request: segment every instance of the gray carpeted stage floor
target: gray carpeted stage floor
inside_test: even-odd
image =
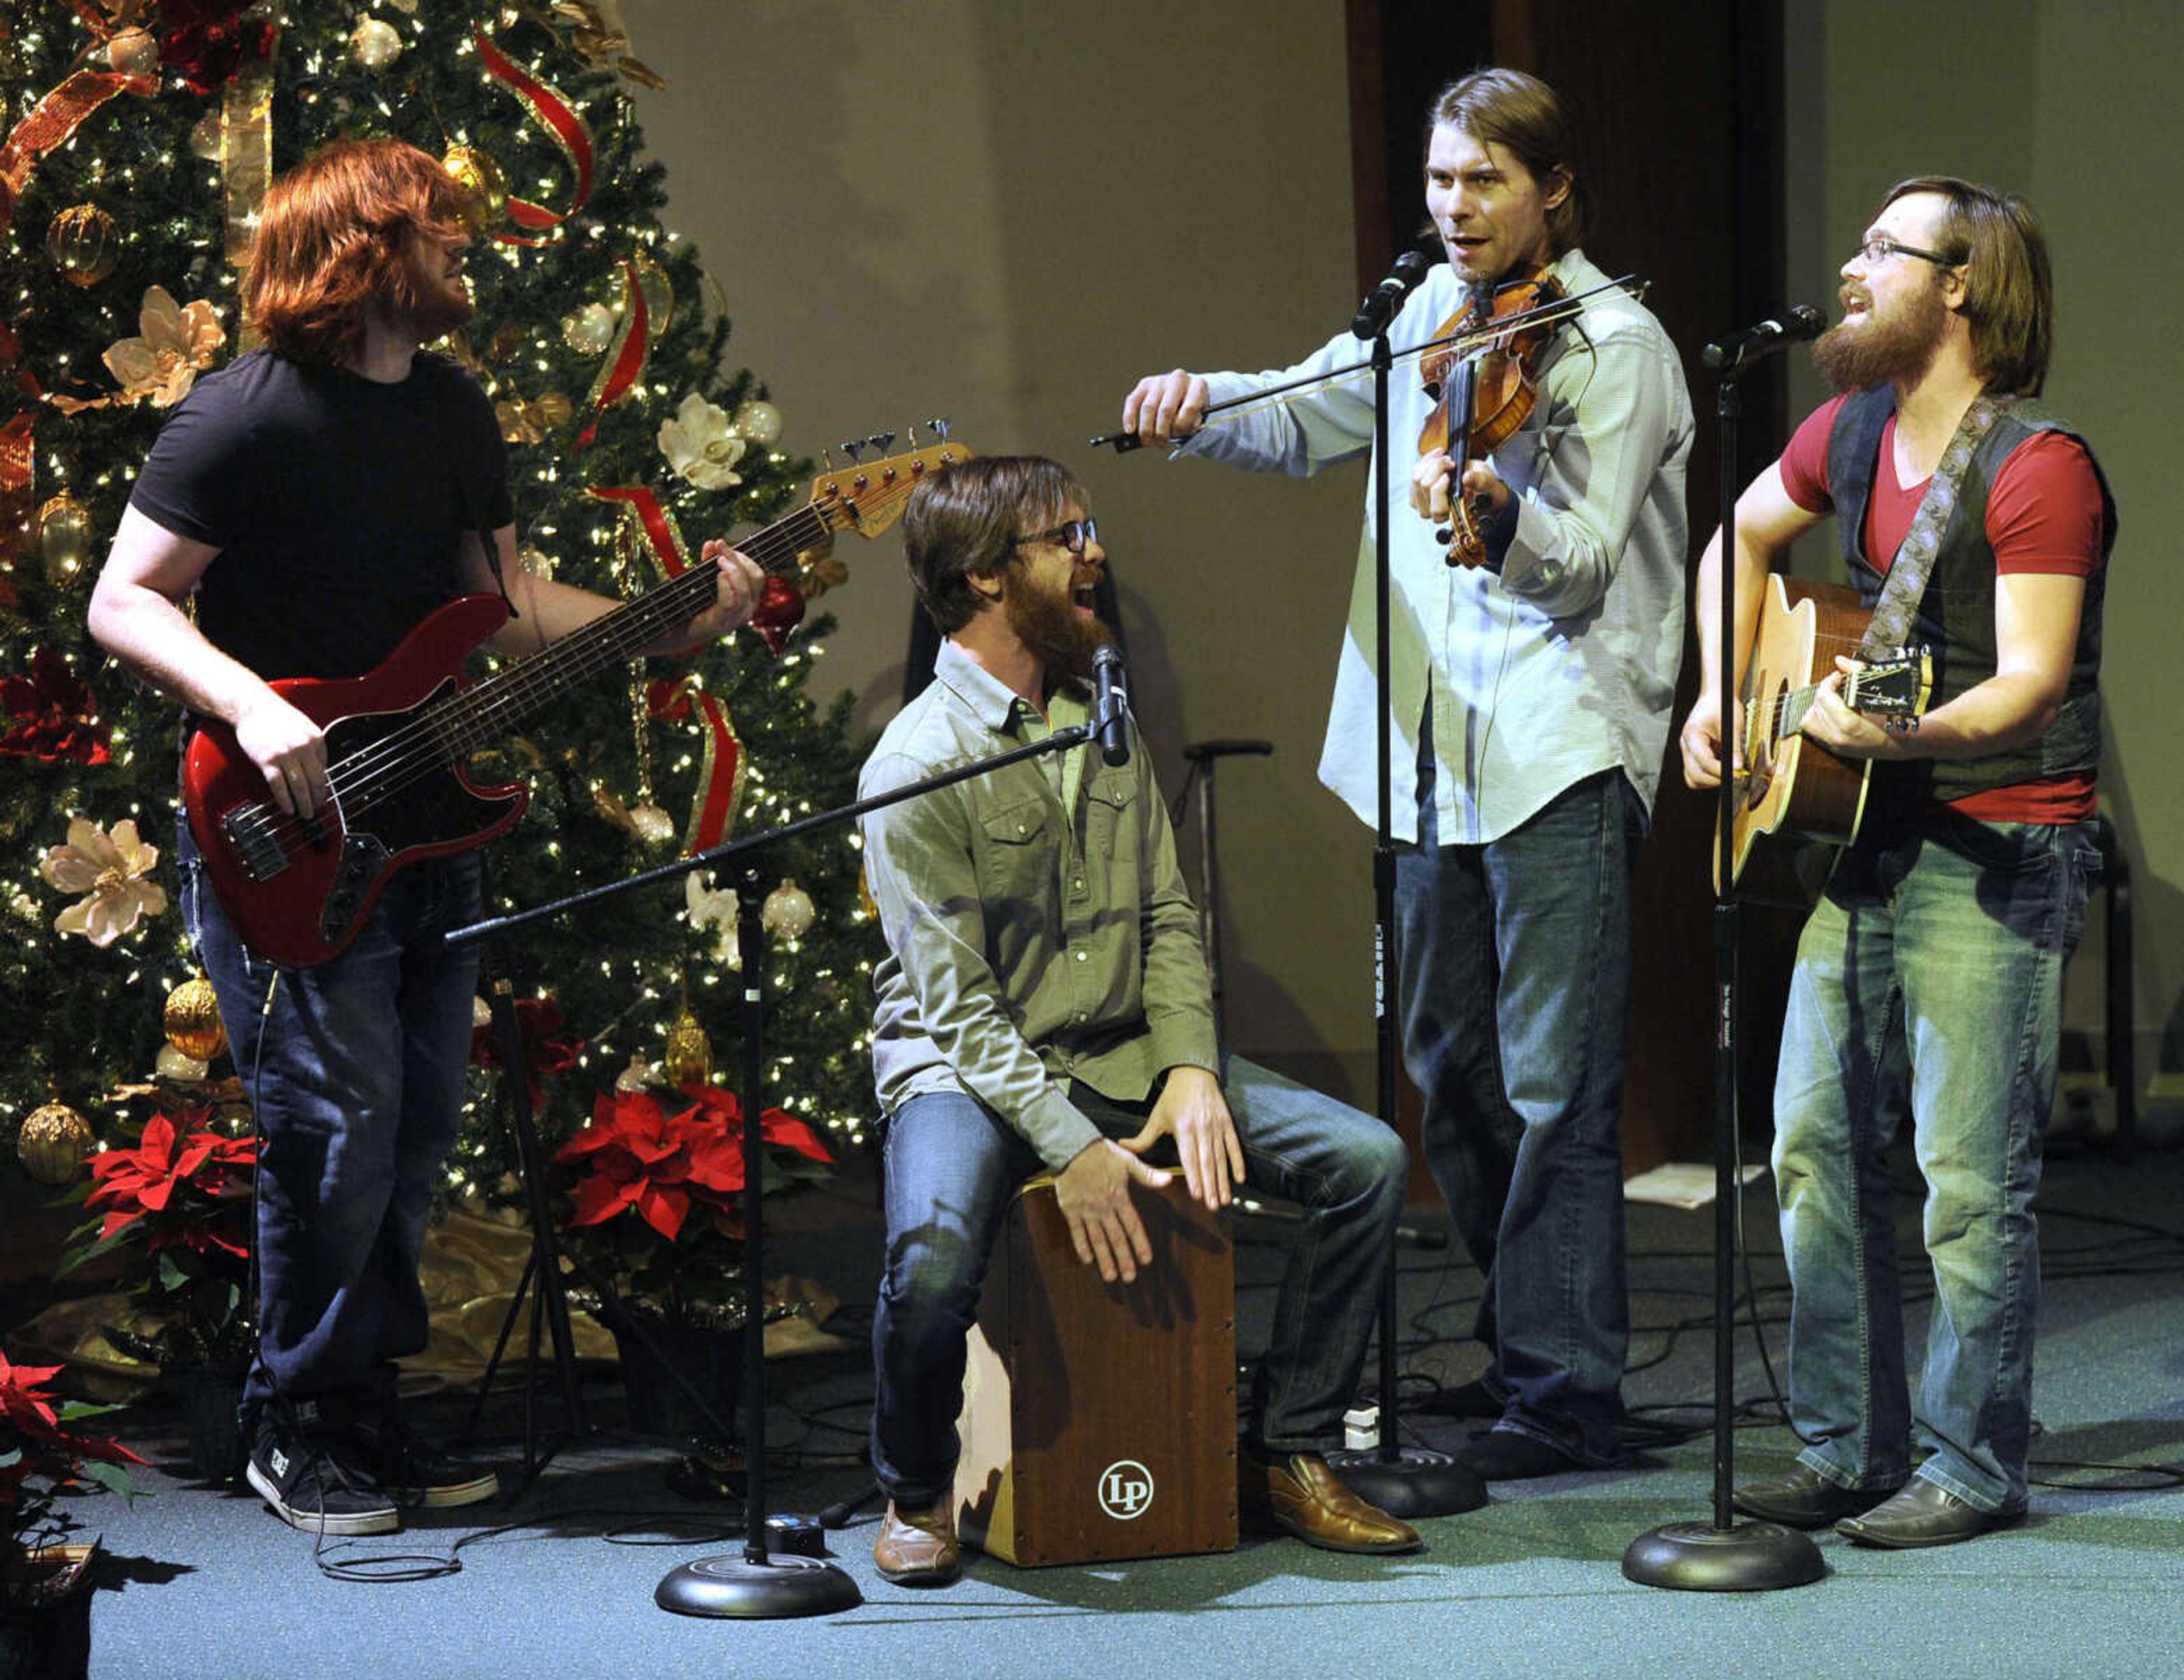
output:
[[[1658,1524],[1710,1517],[1712,1436],[1645,1449],[1627,1468],[1497,1487],[1485,1510],[1424,1522],[1429,1552],[1389,1562],[1336,1556],[1284,1540],[1248,1538],[1234,1554],[1093,1568],[1022,1571],[980,1559],[952,1589],[911,1593],[880,1582],[870,1566],[871,1513],[834,1538],[865,1604],[833,1617],[766,1622],[686,1620],[654,1607],[653,1588],[678,1562],[741,1551],[741,1506],[680,1499],[665,1483],[677,1449],[609,1432],[564,1451],[516,1505],[424,1516],[401,1536],[348,1544],[344,1558],[459,1558],[459,1573],[368,1585],[324,1577],[309,1538],[276,1523],[254,1498],[153,1472],[135,1503],[87,1499],[75,1510],[114,1555],[94,1609],[95,1677],[701,1676],[1043,1677],[1535,1675],[2122,1676],[2184,1671],[2184,1155],[2171,1150],[2125,1166],[2083,1151],[2052,1160],[2042,1208],[2048,1283],[2039,1348],[2034,1512],[2022,1528],[1930,1553],[1884,1554],[1821,1540],[1829,1573],[1814,1585],[1764,1594],[1683,1594],[1630,1584],[1618,1566],[1629,1543]],[[778,1266],[818,1277],[843,1293],[849,1349],[773,1363],[772,1509],[810,1513],[862,1485],[855,1454],[871,1382],[861,1347],[878,1247],[868,1183],[854,1170],[777,1244]],[[1635,1342],[1627,1394],[1641,1421],[1706,1427],[1712,1382],[1712,1213],[1631,1209]],[[1468,1333],[1478,1275],[1448,1254],[1407,1247],[1401,1256],[1407,1377],[1461,1381],[1480,1360]],[[1770,1184],[1747,1193],[1754,1277],[1779,1371],[1785,1306]],[[1256,1244],[1240,1250],[1241,1345],[1262,1334],[1275,1255]],[[1760,1421],[1736,1434],[1740,1474],[1785,1468],[1791,1438]],[[176,1463],[179,1421],[150,1410],[122,1418],[124,1438]],[[1736,1394],[1756,1418],[1769,1379],[1748,1329],[1738,1336]],[[608,1379],[587,1384],[599,1422],[618,1421],[619,1388]],[[1419,1416],[1417,1438],[1453,1445],[1462,1427]],[[491,1410],[506,1450],[519,1414],[504,1398]],[[2086,1466],[2115,1463],[2167,1467],[2130,1475]]]

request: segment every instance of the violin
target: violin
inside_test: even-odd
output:
[[[1417,446],[1421,457],[1445,452],[1451,458],[1451,523],[1435,535],[1448,546],[1448,565],[1476,567],[1488,559],[1480,510],[1459,492],[1465,464],[1488,456],[1521,429],[1534,411],[1545,353],[1566,312],[1550,308],[1565,297],[1555,277],[1543,267],[1529,277],[1495,286],[1484,281],[1470,289],[1464,303],[1433,336],[1451,344],[1421,359],[1419,375],[1434,404]]]

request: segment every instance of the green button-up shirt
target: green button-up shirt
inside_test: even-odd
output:
[[[1135,728],[1129,764],[1109,768],[1086,743],[916,797],[864,818],[865,868],[889,951],[875,971],[874,1063],[878,1096],[885,1110],[930,1091],[964,1091],[992,1108],[1057,1171],[1100,1134],[1067,1095],[1072,1078],[1118,1100],[1142,1099],[1167,1067],[1187,1064],[1218,1071],[1210,990],[1195,911],[1178,869],[1172,829]],[[1057,691],[1046,717],[976,664],[951,640],[943,643],[933,684],[887,726],[861,776],[860,797],[873,796],[1084,722],[1089,709],[1083,689]]]

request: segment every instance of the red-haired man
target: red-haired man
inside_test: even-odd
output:
[[[466,592],[504,592],[515,612],[489,646],[527,654],[619,604],[532,574],[518,559],[506,453],[491,403],[461,367],[421,348],[467,320],[465,197],[440,164],[407,144],[337,142],[275,184],[267,198],[242,286],[245,320],[265,343],[197,383],[163,429],[133,492],[89,609],[91,631],[121,661],[202,718],[228,725],[281,812],[309,818],[330,799],[327,744],[319,726],[273,691],[267,679],[353,677],[371,671],[432,609]],[[428,1324],[417,1266],[433,1178],[455,1136],[471,1028],[476,957],[440,949],[439,930],[475,919],[482,907],[476,853],[414,866],[393,876],[354,943],[322,966],[283,972],[244,944],[211,891],[185,823],[178,838],[185,913],[251,1091],[264,1140],[256,1196],[260,1333],[242,1407],[250,1482],[283,1521],[326,1534],[379,1533],[398,1527],[397,1498],[443,1506],[489,1498],[494,1476],[425,1447],[393,1415],[393,1360],[424,1347]],[[723,559],[717,602],[650,653],[696,647],[747,620],[760,579],[755,565],[722,544],[705,545]]]

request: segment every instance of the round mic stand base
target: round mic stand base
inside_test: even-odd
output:
[[[1343,1449],[1326,1454],[1326,1460],[1346,1487],[1366,1501],[1394,1516],[1404,1519],[1452,1515],[1478,1509],[1489,1502],[1486,1487],[1475,1471],[1449,1455],[1426,1448],[1401,1447],[1392,1462],[1384,1459],[1379,1449]]]
[[[662,1578],[654,1594],[656,1605],[676,1614],[719,1618],[778,1619],[803,1616],[831,1614],[860,1606],[862,1595],[850,1576],[827,1560],[792,1553],[774,1553],[755,1560],[748,1555],[725,1555],[683,1564]]]
[[[1624,1577],[1637,1584],[1694,1591],[1765,1591],[1808,1584],[1824,1577],[1827,1568],[1818,1547],[1808,1535],[1766,1521],[1744,1521],[1724,1528],[1704,1523],[1670,1523],[1641,1534],[1627,1549],[1621,1565]]]

